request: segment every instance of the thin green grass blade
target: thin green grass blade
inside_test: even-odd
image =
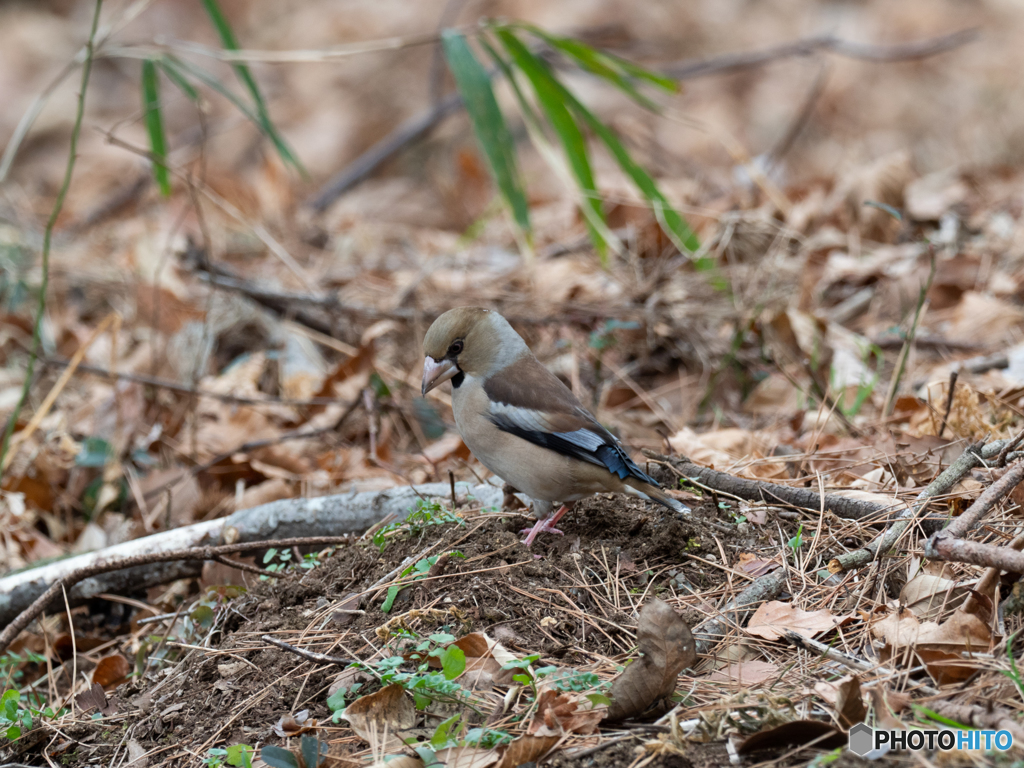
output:
[[[678,212],[674,210],[649,174],[638,164],[632,158],[614,132],[591,112],[561,83],[549,72],[550,80],[562,102],[592,129],[609,149],[622,169],[626,172],[647,201],[659,222],[667,234],[682,252],[694,253],[699,249],[700,243],[693,231]],[[505,38],[501,37],[503,45],[507,44]]]
[[[142,63],[142,80],[143,102],[145,109],[145,121],[149,138],[152,157],[152,165],[154,176],[161,193],[165,197],[169,197],[171,193],[170,175],[167,164],[167,146],[165,130],[160,105],[158,72],[154,60],[144,59]]]
[[[543,63],[531,53],[523,43],[509,30],[497,30],[498,37],[516,65],[525,75],[533,88],[540,106],[561,142],[571,169],[582,194],[582,205],[588,209],[584,216],[590,236],[604,264],[607,260],[608,244],[597,226],[593,224],[594,220],[605,223],[600,199],[589,158],[586,140],[560,93],[559,86]]]
[[[198,92],[179,70],[168,64],[167,60],[163,57],[155,60],[157,65],[169,80],[180,90],[194,103],[198,104],[200,101],[200,96]]]
[[[563,178],[563,182],[570,186],[576,184],[571,172],[557,157],[557,150],[547,139],[541,119],[530,100],[524,94],[519,82],[519,78],[509,63],[495,49],[485,37],[481,36],[478,40],[487,51],[507,79],[519,103],[530,138],[540,155],[556,174]],[[581,211],[589,228],[597,231],[610,250],[618,254],[624,251],[623,244],[607,226],[605,221],[599,216],[595,216],[589,206],[581,206]],[[601,262],[605,263],[603,253]]]
[[[513,139],[493,92],[489,75],[471,50],[464,35],[454,30],[445,30],[442,34],[442,44],[447,61],[463,99],[477,138],[484,152],[499,191],[511,210],[514,220],[520,231],[529,238],[530,227],[528,205],[518,171]]]
[[[634,161],[613,131],[600,121],[581,104],[577,100],[573,107],[591,127],[602,140],[615,157],[621,168],[628,174],[647,201],[659,222],[681,251],[695,253],[700,247],[700,241],[684,219],[671,205],[661,192],[652,178],[641,166]]]
[[[254,77],[246,64],[234,61],[231,65],[240,81],[249,92],[255,105],[258,123],[267,137],[271,140],[284,163],[291,165],[304,176],[308,175],[301,163],[281,136],[270,119],[267,107]],[[217,0],[202,0],[205,9],[220,37],[223,47],[227,50],[235,51],[240,50],[237,40],[231,27]]]
[[[535,26],[527,24],[513,25],[530,32],[573,60],[584,69],[610,82],[642,105],[656,111],[660,107],[637,90],[633,81],[642,81],[672,93],[678,91],[678,84],[672,79],[646,69],[620,57],[596,49],[577,40],[553,35]]]
[[[225,98],[248,119],[262,131],[267,138],[273,141],[273,136],[267,132],[267,127],[256,112],[237,95],[228,88],[210,72],[192,63],[174,56],[168,55],[163,58],[161,63],[165,71],[172,70],[176,71],[179,77],[184,80],[186,74],[191,76],[216,92]]]

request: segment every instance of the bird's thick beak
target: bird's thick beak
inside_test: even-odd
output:
[[[458,368],[453,360],[445,359],[436,362],[432,357],[428,356],[425,358],[421,391],[424,396],[431,390],[435,388],[444,382],[453,378],[458,372]]]

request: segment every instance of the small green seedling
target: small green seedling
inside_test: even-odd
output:
[[[223,768],[223,766],[231,766],[235,768],[252,768],[252,760],[255,750],[253,746],[246,744],[235,744],[225,748],[210,748],[203,762],[209,768]]]
[[[787,543],[794,555],[794,559],[798,558],[799,551],[803,543],[802,538],[803,524],[799,525],[796,535],[790,539]]]
[[[395,538],[406,534],[410,537],[419,535],[429,527],[455,523],[465,527],[465,521],[453,512],[445,509],[437,501],[429,501],[421,499],[417,502],[417,506],[403,521],[384,526],[372,536],[372,541],[382,553],[387,545]]]
[[[400,591],[413,582],[426,577],[432,566],[444,555],[439,555],[422,559],[404,569],[398,577],[399,583],[391,585],[388,589],[386,597],[380,609],[385,613],[389,613]],[[466,557],[461,552],[453,551],[448,553],[448,555],[462,558]]]

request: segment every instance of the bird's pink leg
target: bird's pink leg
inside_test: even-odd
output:
[[[562,531],[554,527],[557,523],[573,506],[573,502],[567,504],[563,504],[553,516],[549,518],[539,519],[532,528],[522,530],[521,533],[527,533],[527,536],[523,543],[529,548],[538,534],[542,532],[553,533],[559,535],[563,535]]]

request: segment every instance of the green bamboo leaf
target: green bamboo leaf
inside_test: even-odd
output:
[[[167,62],[166,58],[162,57],[156,60],[156,63],[163,72],[167,78],[193,102],[197,104],[200,102],[200,96],[198,92],[186,78],[181,73]]]
[[[674,80],[658,73],[653,72],[620,57],[596,49],[578,40],[553,35],[535,26],[527,24],[518,24],[514,26],[528,31],[578,63],[582,68],[609,81],[639,103],[648,108],[657,110],[658,106],[636,89],[633,80],[639,80],[670,92],[676,92],[679,86]]]
[[[149,137],[154,177],[163,196],[168,197],[171,193],[170,177],[167,163],[167,145],[162,113],[160,108],[159,85],[157,68],[153,60],[145,59],[142,63],[142,81],[143,101],[145,112],[145,121]]]
[[[249,92],[255,105],[258,124],[266,135],[272,142],[284,162],[291,165],[304,176],[308,175],[301,163],[278,132],[270,119],[268,109],[257,84],[248,66],[241,62],[233,62],[231,65],[240,81]],[[203,5],[219,35],[224,49],[234,51],[241,50],[231,27],[217,0],[203,0]]]
[[[680,250],[693,253],[701,247],[699,241],[685,220],[671,206],[649,174],[634,161],[614,132],[591,112],[562,84],[548,71],[550,81],[562,102],[590,127],[606,145],[620,166],[628,175],[647,201],[659,222]],[[497,31],[503,44],[508,49],[506,40],[509,36],[521,45],[521,41],[505,29]]]
[[[542,61],[535,57],[515,35],[506,30],[498,30],[497,35],[517,66],[526,76],[535,91],[539,104],[562,144],[571,169],[582,194],[582,205],[588,209],[584,216],[590,236],[596,247],[602,262],[606,262],[608,245],[599,228],[593,222],[605,223],[600,198],[589,159],[586,140],[560,93],[558,84]]]
[[[483,149],[498,189],[508,205],[519,230],[529,239],[530,227],[528,205],[518,173],[513,139],[494,95],[489,75],[471,50],[464,35],[454,30],[445,30],[442,34],[443,49],[449,66],[464,102],[479,143]]]

